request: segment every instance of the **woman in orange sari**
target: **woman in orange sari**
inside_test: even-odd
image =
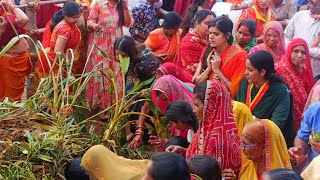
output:
[[[165,15],[164,20],[162,27],[156,29],[151,32],[150,33],[144,43],[146,45],[152,50],[153,54],[160,58],[162,63],[167,62],[176,62],[179,54],[180,36],[180,34],[178,30],[180,25],[182,21],[181,17],[176,13],[172,12],[170,12]]]
[[[247,54],[244,49],[237,45],[233,43],[233,38],[232,34],[233,24],[231,20],[224,16],[215,18],[212,22],[209,23],[209,44],[205,50],[203,54],[197,70],[193,78],[193,82],[196,84],[203,82],[209,79],[214,79],[218,80],[228,88],[231,93],[232,98],[235,98],[241,81],[244,77],[245,67],[245,62],[247,58]]]
[[[256,32],[257,43],[261,43],[263,39],[263,32],[264,24],[269,22],[271,21],[275,21],[275,14],[273,10],[271,8],[271,4],[272,4],[271,0],[261,1],[263,0],[254,0],[253,4],[254,3],[252,7],[245,9],[242,10],[242,14],[240,16],[238,20],[239,23],[243,20],[247,18],[249,18],[256,22],[257,27]]]
[[[61,53],[62,57],[66,59],[66,52],[68,48],[73,49],[75,56],[75,61],[77,61],[78,53],[78,49],[81,38],[81,32],[77,26],[77,22],[81,15],[82,11],[80,6],[75,2],[68,2],[64,4],[63,8],[54,15],[51,21],[49,21],[45,28],[43,36],[43,44],[44,48],[50,47],[50,50],[48,54],[47,52],[48,60],[47,60],[45,55],[42,51],[40,55],[41,56],[37,63],[36,71],[37,71],[40,77],[47,77],[51,71],[55,72],[57,71],[59,62],[55,61],[56,53]]]
[[[29,47],[26,39],[22,38],[16,43],[7,51],[3,51],[4,47],[9,43],[11,39],[17,35],[10,23],[14,26],[18,34],[24,34],[27,32],[23,29],[28,23],[28,18],[24,12],[11,3],[11,1],[5,2],[2,1],[0,5],[0,49],[1,53],[4,53],[0,58],[0,102],[3,97],[8,97],[10,100],[19,101],[23,93],[25,84],[25,78],[31,68],[30,65],[29,51]]]
[[[306,41],[300,38],[296,38],[298,39],[293,39],[291,43],[289,44],[288,49],[285,56],[284,56],[282,61],[275,64],[276,71],[279,75],[283,77],[287,84],[292,94],[293,98],[294,127],[295,131],[299,130],[305,105],[308,97],[308,95],[312,88],[314,84],[313,76],[311,66],[309,51]]]

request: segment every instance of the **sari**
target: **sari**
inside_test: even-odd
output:
[[[180,43],[180,52],[178,62],[177,64],[183,69],[192,74],[196,72],[200,59],[201,55],[203,51],[206,47],[208,42],[203,39],[197,34],[193,32],[188,32],[182,39]]]
[[[164,115],[166,114],[166,109],[170,103],[175,101],[178,100],[184,100],[188,102],[192,107],[193,105],[193,96],[194,98],[193,91],[194,85],[192,84],[188,84],[184,83],[175,77],[171,75],[165,75],[157,79],[152,88],[151,95],[153,103],[158,110]],[[161,92],[166,96],[167,100],[160,99],[157,94],[157,90]]]
[[[186,154],[186,159],[199,155],[207,155],[211,156],[216,159],[220,164],[222,170],[230,168],[237,173],[239,172],[241,166],[240,143],[236,125],[234,118],[232,114],[232,100],[226,88],[222,84],[217,81],[207,81],[207,86],[204,103],[203,119],[198,130],[194,136]]]
[[[314,82],[308,46],[305,40],[301,39],[302,38],[298,38],[292,40],[288,47],[286,54],[281,61],[275,64],[277,74],[281,75],[286,82],[290,90],[293,97],[293,102],[294,124],[294,128],[296,132],[300,127],[301,122],[304,109],[308,96],[309,92],[310,92]],[[306,50],[306,60],[301,65],[304,71],[300,73],[291,61],[291,54],[293,53],[293,49],[299,45],[303,45]]]
[[[163,64],[157,69],[164,75],[171,75],[175,76],[175,77],[183,82],[192,83],[192,79],[193,75],[185,71],[181,68],[175,64],[173,63],[167,62]]]
[[[144,175],[144,171],[149,160],[135,160],[127,159],[123,157],[117,155],[111,151],[106,147],[102,145],[95,145],[86,151],[86,152],[83,156],[81,161],[81,165],[85,170],[88,175],[100,180],[109,180],[113,179],[120,180],[140,180]]]
[[[239,27],[240,22],[247,18],[249,18],[256,22],[257,27],[256,32],[256,37],[261,37],[259,36],[263,35],[263,31],[265,23],[267,23],[271,21],[275,21],[275,14],[273,10],[271,8],[272,1],[270,1],[270,3],[268,7],[267,12],[265,17],[263,16],[261,11],[262,11],[257,4],[257,1],[259,0],[254,0],[253,2],[253,6],[249,8],[245,9],[242,10],[242,14],[240,16],[238,20],[238,25]]]
[[[244,74],[245,70],[245,62],[247,58],[247,54],[240,46],[233,44],[227,48],[220,54],[221,60],[221,65],[220,69],[224,76],[231,81],[231,86],[230,90],[232,99],[233,97],[234,99],[237,95],[238,90],[241,82],[245,76]],[[214,77],[214,73],[212,73],[209,78],[211,81]]]
[[[185,17],[187,11],[189,7],[194,1],[195,0],[175,0],[174,8],[174,12],[178,13],[181,17]]]
[[[248,44],[243,48],[247,53],[249,53],[251,49],[255,46],[256,46],[256,39],[254,38],[252,38]],[[236,39],[236,35],[235,34],[233,39],[234,39],[233,43],[237,45],[239,45]]]
[[[279,126],[285,138],[288,147],[291,147],[293,144],[293,140],[295,136],[294,133],[293,110],[293,104],[291,95],[289,89],[281,82],[271,82],[269,87],[264,94],[261,94],[260,88],[255,87],[254,84],[250,89],[251,83],[249,84],[247,79],[245,79],[241,82],[237,96],[237,101],[244,103],[249,107],[251,111],[254,116],[260,119],[270,119]],[[250,99],[255,101],[255,107],[251,106],[253,101],[249,102],[249,98]],[[255,97],[259,95],[261,99]],[[251,98],[247,97],[249,93]],[[255,98],[258,99],[260,100],[255,100]]]
[[[319,102],[320,100],[320,80],[318,80],[316,84],[315,84],[310,92],[307,100],[305,106],[304,111],[310,106],[308,105],[314,104],[312,103]]]
[[[178,58],[179,52],[180,37],[180,33],[178,32],[174,35],[172,36],[170,40],[168,40],[164,33],[164,32],[163,28],[158,28],[149,33],[149,34],[147,38],[144,43],[147,46],[151,49],[154,55],[160,58],[162,63],[167,62],[176,62]]]
[[[48,58],[48,62],[45,54],[42,50],[40,53],[40,59],[38,59],[36,66],[36,70],[38,73],[40,78],[46,77],[50,74],[50,69],[53,65],[53,72],[56,72],[58,70],[59,62],[56,61],[56,52],[54,51],[57,39],[60,36],[67,40],[67,41],[66,45],[64,49],[64,53],[66,53],[68,49],[72,49],[75,55],[75,59],[74,60],[76,63],[79,57],[79,50],[78,52],[79,45],[81,38],[81,33],[79,29],[76,24],[68,25],[70,24],[61,23],[57,24],[55,28],[54,28],[51,33],[50,27],[53,21],[49,21],[46,26],[45,29],[43,36],[43,44],[44,48],[50,48],[49,52],[47,54]]]
[[[319,170],[320,164],[320,156],[318,156],[311,161],[311,162],[301,174],[301,177],[305,180],[319,180],[320,178]]]
[[[279,62],[282,59],[286,52],[285,47],[284,33],[282,25],[279,22],[275,21],[270,21],[265,25],[263,33],[264,35],[263,39],[263,43],[259,44],[251,49],[249,53],[250,54],[257,51],[264,50],[270,53],[271,54],[273,58],[275,63]],[[279,49],[279,54],[272,50],[272,48],[267,45],[266,36],[267,32],[272,29],[279,33],[279,36],[280,40],[277,48]]]
[[[261,120],[256,120],[252,122],[259,121],[263,124],[263,129],[259,128],[262,126],[258,126],[258,123],[250,124],[244,128],[243,136],[247,136],[252,137],[249,139],[255,139],[256,142],[264,142],[264,159],[265,167],[264,171],[267,171],[279,168],[286,168],[291,169],[291,165],[290,160],[285,141],[280,129],[276,124],[269,120],[265,119]],[[239,180],[246,180],[248,179],[253,180],[257,180],[261,178],[260,176],[258,177],[257,167],[257,163],[251,160],[247,160],[245,164],[243,164],[240,171]],[[259,135],[261,131],[264,131],[264,139],[263,141]]]

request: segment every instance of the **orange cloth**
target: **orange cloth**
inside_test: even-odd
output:
[[[248,56],[248,55],[245,50],[240,47],[240,46],[233,44],[232,44],[220,54],[221,60],[222,61],[220,69],[224,76],[231,81],[231,86],[230,90],[232,98],[235,99],[236,96],[241,82],[242,80],[245,76],[244,74],[245,70],[245,62]],[[212,73],[209,79],[213,79],[213,75]]]
[[[147,46],[152,50],[153,54],[160,58],[162,62],[162,63],[167,62],[171,62],[175,63],[177,60],[179,54],[180,38],[181,31],[179,31],[168,40],[164,33],[164,32],[163,28],[160,28],[153,30],[148,36],[144,43]]]
[[[4,98],[5,97],[10,97],[8,98],[15,101],[19,101],[23,93],[25,84],[25,80],[26,76],[31,68],[29,52],[26,52],[19,56],[9,56],[3,55],[5,56],[0,57],[0,99]]]

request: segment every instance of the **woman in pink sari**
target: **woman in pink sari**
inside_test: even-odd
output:
[[[193,75],[185,71],[181,68],[175,64],[174,63],[166,62],[159,67],[157,71],[156,76],[157,79],[164,75],[171,75],[175,77],[183,82],[190,83],[192,83],[192,79]]]
[[[281,61],[275,64],[277,74],[283,77],[287,84],[292,94],[293,98],[294,127],[295,131],[299,129],[301,122],[305,104],[307,100],[310,91],[314,83],[312,71],[311,66],[309,51],[306,41],[300,38],[296,38],[298,39],[293,39],[291,43],[289,44],[288,49],[285,55]]]
[[[285,45],[283,28],[281,24],[279,22],[275,21],[270,21],[265,25],[263,33],[263,43],[259,44],[251,49],[249,53],[249,55],[257,51],[264,50],[268,52],[272,55],[273,58],[275,63],[281,60],[285,53]]]

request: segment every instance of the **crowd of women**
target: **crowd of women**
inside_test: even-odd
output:
[[[135,85],[154,77],[153,83],[140,88],[150,88],[151,101],[140,101],[128,110],[159,117],[165,116],[169,121],[167,128],[172,135],[171,139],[163,139],[154,134],[149,134],[147,126],[155,126],[145,115],[132,115],[127,118],[133,122],[127,128],[127,136],[128,146],[133,149],[144,144],[151,144],[159,151],[167,151],[155,154],[150,160],[133,160],[119,157],[101,144],[90,148],[81,159],[74,160],[70,165],[80,168],[88,174],[80,174],[72,168],[66,169],[66,177],[70,179],[77,177],[85,179],[89,176],[99,179],[146,179],[150,180],[191,179],[217,180],[223,179],[262,179],[267,180],[290,179],[320,179],[316,168],[320,161],[320,144],[314,137],[320,130],[320,81],[316,82],[314,71],[316,67],[312,66],[310,51],[318,46],[302,38],[294,38],[286,47],[285,42],[284,25],[275,19],[275,14],[271,7],[272,1],[255,0],[252,6],[242,10],[238,23],[234,24],[226,15],[218,16],[210,10],[215,1],[211,0],[198,0],[181,2],[176,0],[176,4],[171,4],[167,1],[149,0],[135,2],[133,7],[129,7],[127,0],[101,0],[68,2],[58,9],[42,30],[27,29],[28,17],[11,0],[1,1],[0,14],[0,46],[3,54],[0,58],[0,99],[7,97],[12,100],[19,101],[24,90],[25,78],[29,73],[41,78],[54,75],[58,70],[57,53],[66,58],[68,49],[73,49],[76,64],[73,73],[95,72],[87,85],[85,96],[91,108],[90,114],[95,114],[111,106],[115,101],[113,93],[108,90],[111,86],[109,79],[111,69],[118,87],[122,87],[122,76],[126,77],[126,89],[119,88],[119,95],[130,91]],[[6,44],[18,34],[28,33],[34,35],[42,32],[42,44],[44,48],[49,48],[49,52],[41,52],[36,64],[32,68],[27,41],[22,37],[9,49],[5,48]],[[123,58],[130,59],[128,74],[122,74],[120,62]],[[310,15],[317,10],[320,0],[309,0]],[[122,34],[125,26],[129,29],[130,36]],[[100,112],[100,120],[105,121],[106,116]],[[96,72],[97,67],[102,70]]]

